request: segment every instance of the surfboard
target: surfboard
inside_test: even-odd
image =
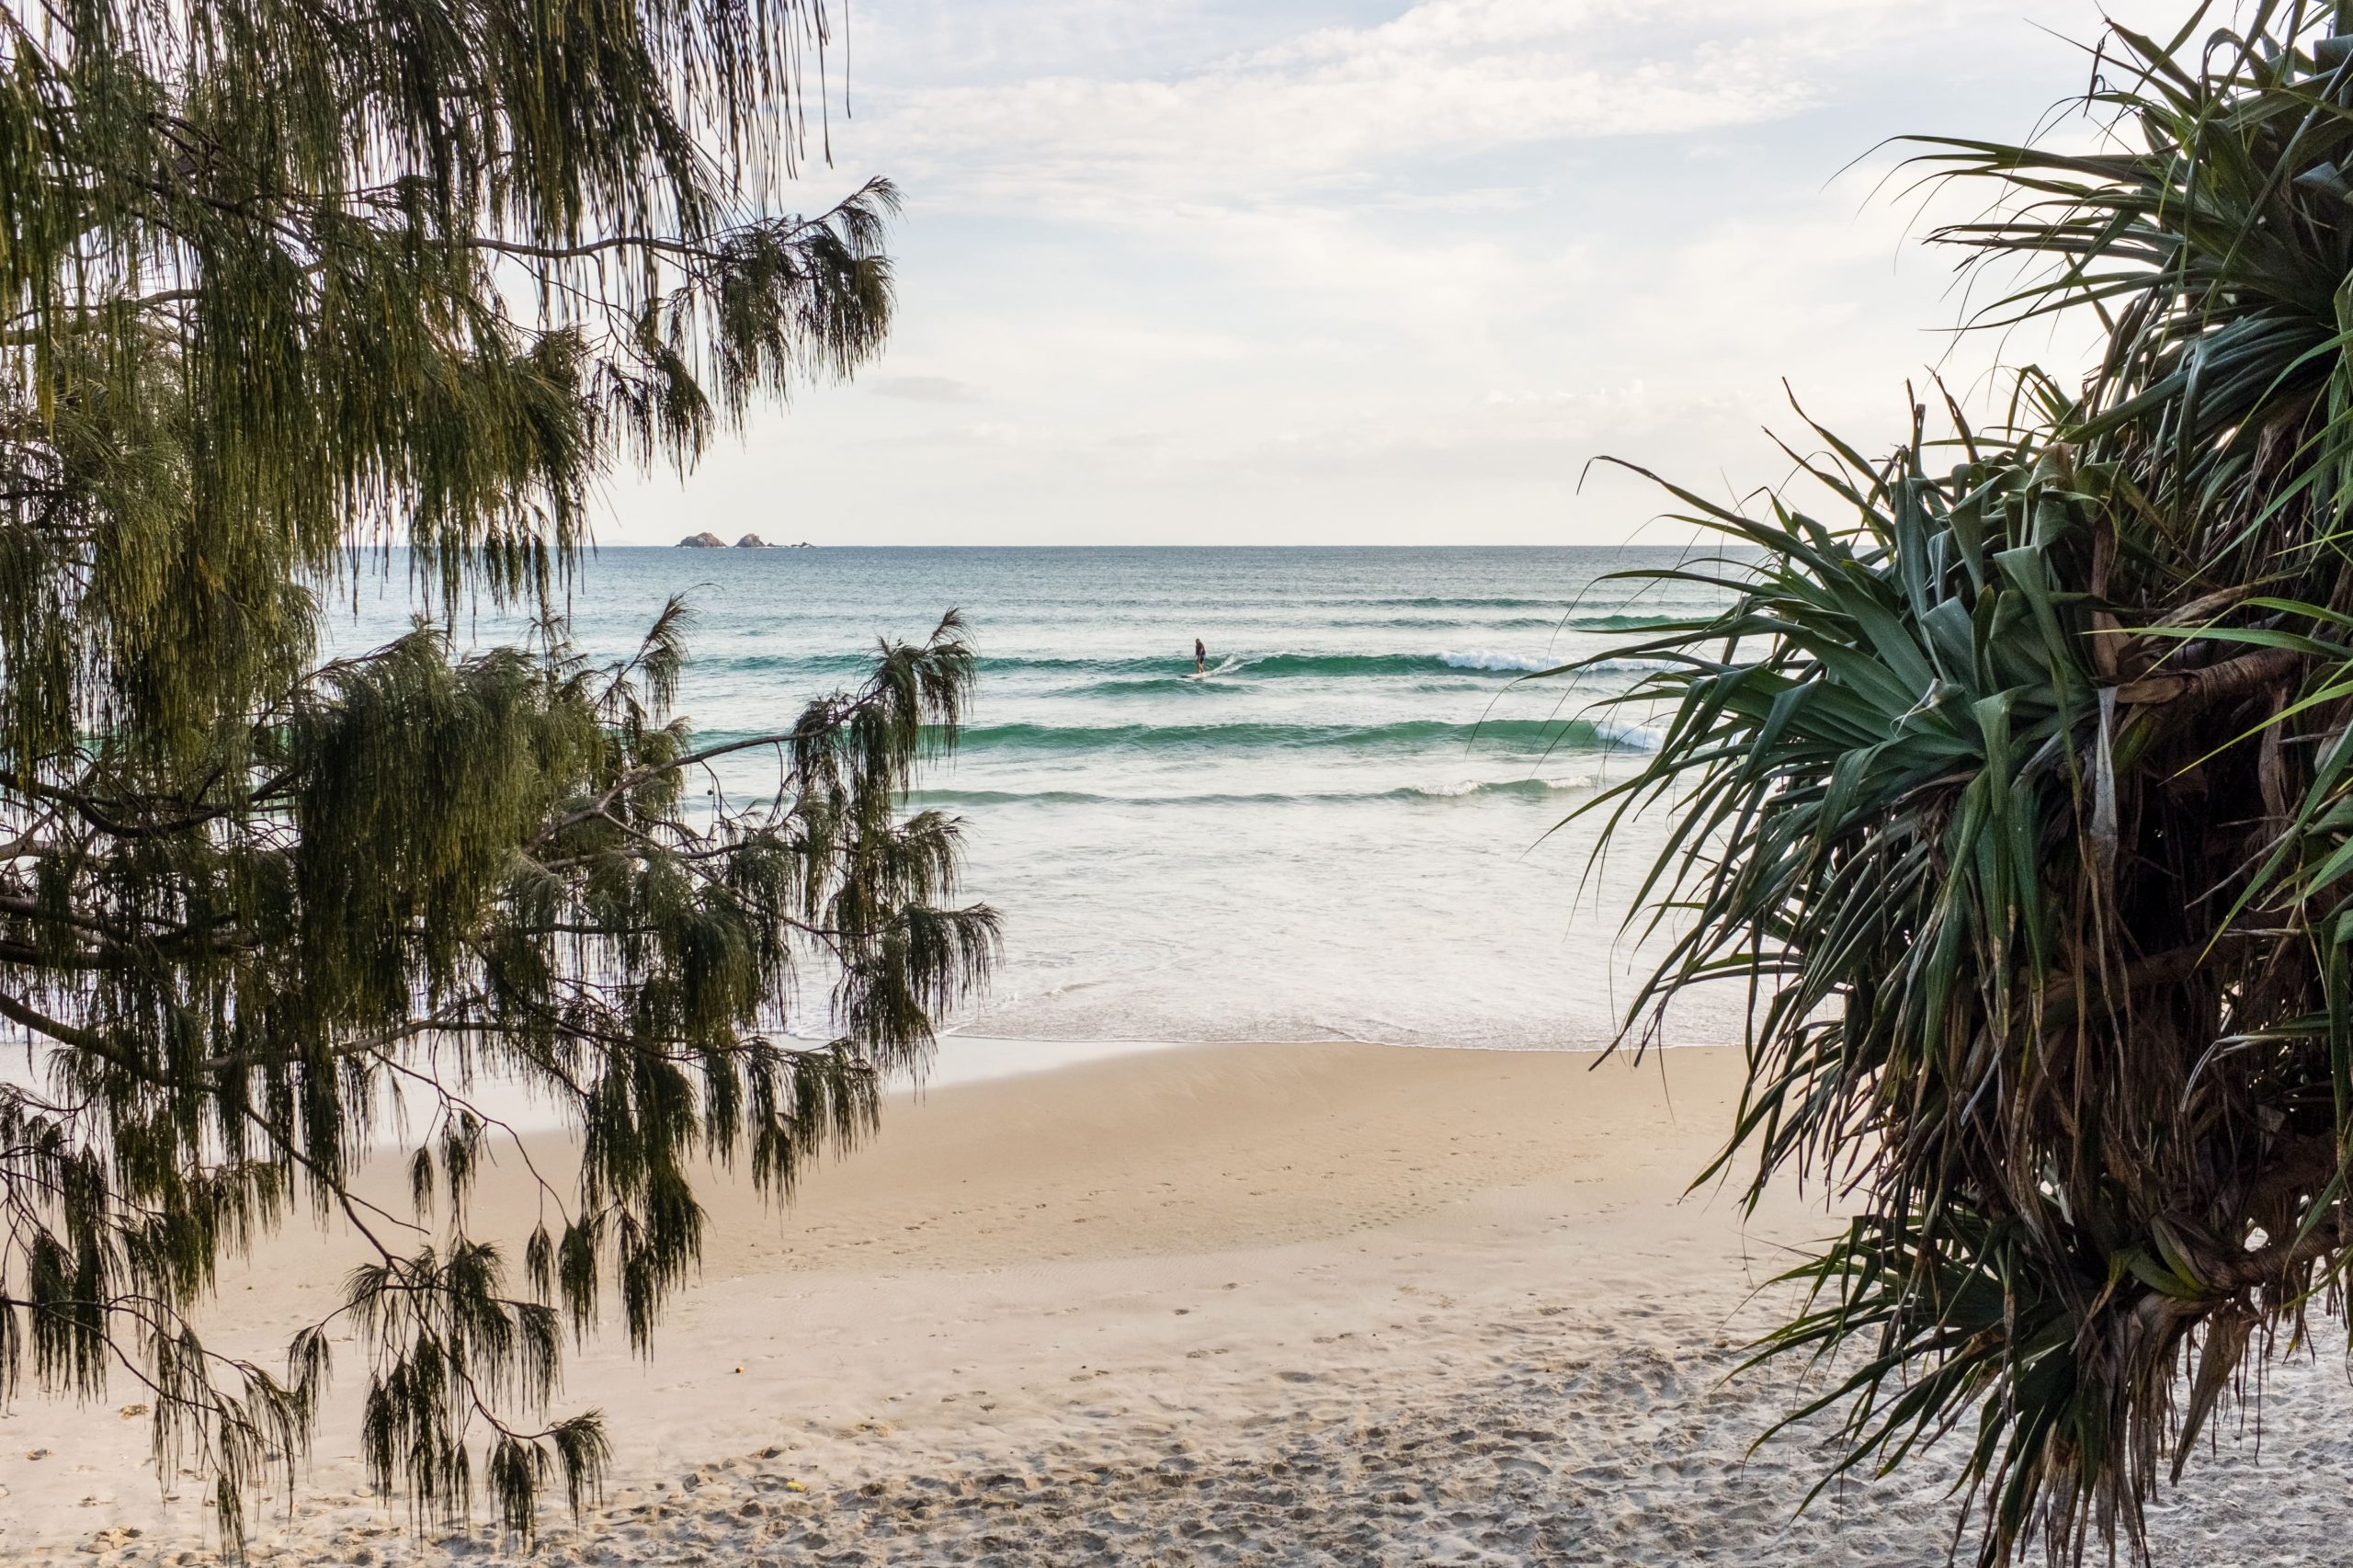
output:
[[[1234,671],[1240,665],[1239,655],[1228,655],[1222,664],[1213,668],[1186,674],[1183,678],[1191,681],[1200,681]]]

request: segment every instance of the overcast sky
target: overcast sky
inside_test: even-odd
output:
[[[617,484],[602,540],[663,544],[699,528],[825,543],[1603,543],[1656,538],[1654,496],[1629,479],[1578,477],[1596,455],[1627,456],[1721,494],[1776,481],[1783,472],[1760,427],[1788,428],[1783,377],[1818,416],[1877,447],[1900,426],[1904,380],[1943,358],[1957,310],[1949,259],[1914,244],[1917,210],[1871,191],[1895,160],[1875,145],[1908,131],[2023,137],[2049,104],[2085,86],[2099,14],[2090,0],[858,0],[848,17],[850,119],[833,122],[833,165],[803,181],[813,209],[878,171],[902,185],[897,326],[884,357],[849,386],[812,389],[711,456],[683,488],[671,477]],[[2038,339],[2010,348],[2075,372],[2080,347]],[[2120,14],[2156,26],[2188,7],[2129,0]]]

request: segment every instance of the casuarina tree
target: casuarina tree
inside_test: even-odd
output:
[[[0,1383],[90,1396],[112,1379],[144,1390],[160,1474],[206,1473],[232,1545],[256,1482],[295,1473],[329,1372],[365,1381],[363,1451],[375,1478],[430,1517],[458,1517],[484,1494],[521,1529],[550,1484],[581,1498],[606,1453],[594,1413],[549,1414],[565,1340],[614,1318],[641,1346],[698,1255],[695,1170],[738,1156],[770,1191],[872,1122],[879,1075],[925,1051],[938,1014],[984,974],[995,932],[986,909],[955,907],[955,824],[904,807],[912,770],[951,738],[974,671],[961,622],[878,652],[867,679],[714,748],[670,713],[688,616],[673,605],[632,657],[599,663],[574,648],[561,613],[599,481],[625,465],[686,467],[756,405],[873,355],[890,319],[889,185],[873,180],[813,216],[789,215],[804,156],[823,147],[829,23],[817,0],[745,7],[710,0],[49,0],[0,12],[0,1013],[24,1050],[0,1090]],[[205,1300],[255,1241],[290,1223],[349,1229],[369,1252],[332,1314],[267,1361],[225,1358],[197,1326]],[[467,1233],[465,1192],[500,1131],[483,1095],[520,1085],[556,1101],[577,1125],[578,1169],[548,1181],[543,1225],[510,1253]],[[416,629],[381,649],[326,658],[320,618],[374,572],[412,592]],[[775,790],[711,807],[682,787],[689,765],[758,745],[779,757]],[[407,1163],[413,1201],[375,1208],[353,1187],[359,1163],[390,1143]],[[469,650],[450,628],[484,604],[536,628],[513,647]],[[785,1030],[789,1008],[832,1026],[813,1045]]]
[[[2353,1227],[2353,17],[2329,6],[2275,3],[2199,12],[2171,38],[2110,29],[2085,107],[2097,133],[2038,148],[1944,139],[1918,148],[1928,173],[1992,197],[1982,218],[1937,233],[1976,258],[1987,327],[2066,313],[2097,324],[2103,352],[2080,385],[2029,373],[1998,428],[1973,431],[1943,400],[1889,461],[1870,461],[1824,430],[1808,436],[1810,482],[1745,513],[1677,494],[1734,548],[1686,572],[1725,593],[1723,611],[1642,638],[1640,654],[1673,663],[1637,695],[1669,707],[1663,747],[1600,808],[1662,802],[1679,819],[1651,887],[1675,940],[1639,1015],[1682,986],[1722,978],[1754,987],[1746,1093],[1726,1161],[1753,1158],[1756,1187],[1812,1173],[1847,1195],[1856,1217],[1799,1275],[1811,1301],[1767,1348],[1824,1355],[1847,1440],[1838,1471],[1893,1467],[1955,1429],[1985,1563],[2008,1563],[2039,1537],[2053,1559],[2077,1559],[2100,1540],[2144,1549],[2143,1505],[2254,1389],[2268,1359],[2337,1341]]]

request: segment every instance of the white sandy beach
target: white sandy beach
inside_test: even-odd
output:
[[[1783,1200],[1745,1224],[1727,1195],[1682,1196],[1726,1123],[1739,1064],[1728,1051],[1678,1051],[1637,1064],[1577,1055],[1312,1045],[1184,1048],[942,1088],[892,1107],[873,1145],[813,1175],[789,1212],[767,1211],[740,1187],[717,1189],[704,1279],[675,1304],[649,1364],[608,1340],[572,1357],[563,1408],[601,1407],[616,1444],[613,1486],[581,1521],[552,1506],[537,1546],[517,1555],[489,1529],[416,1540],[401,1507],[365,1496],[355,1449],[360,1365],[342,1364],[309,1481],[293,1503],[256,1501],[256,1562],[380,1563],[510,1554],[542,1562],[1080,1563],[1084,1562],[1923,1563],[1943,1561],[1949,1515],[1934,1466],[1890,1489],[1850,1488],[1793,1519],[1825,1451],[1809,1437],[1747,1449],[1799,1390],[1783,1375],[1724,1381],[1758,1315],[1742,1304],[1792,1240],[1822,1233],[1825,1216]],[[201,1562],[216,1555],[199,1486],[158,1485],[128,1386],[91,1409],[21,1398],[0,1424],[0,1556],[13,1562]],[[2258,1469],[2252,1435],[2230,1435],[2156,1517],[2167,1563],[2339,1562],[2353,1459],[2335,1368],[2275,1376]],[[213,1332],[217,1346],[275,1358],[292,1326],[318,1313],[356,1252],[303,1235],[231,1278]],[[477,1232],[516,1223],[525,1194],[513,1157],[485,1179]]]

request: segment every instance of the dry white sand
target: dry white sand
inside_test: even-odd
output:
[[[1799,1391],[1785,1374],[1724,1381],[1761,1315],[1742,1304],[1794,1241],[1824,1233],[1827,1220],[1786,1201],[1745,1222],[1726,1196],[1682,1196],[1726,1123],[1738,1063],[1724,1051],[1680,1051],[1640,1064],[1580,1056],[1322,1045],[1190,1048],[949,1088],[892,1108],[873,1146],[815,1175],[781,1216],[732,1186],[717,1190],[705,1278],[670,1312],[650,1364],[603,1343],[572,1358],[563,1407],[601,1407],[616,1441],[614,1486],[584,1520],[551,1507],[532,1562],[1197,1562],[1924,1563],[1943,1561],[1950,1517],[1935,1469],[1883,1488],[1849,1488],[1793,1517],[1824,1459],[1819,1434],[1748,1447]],[[21,1399],[0,1425],[0,1558],[25,1563],[212,1561],[202,1488],[153,1473],[142,1419]],[[2338,1371],[2276,1376],[2259,1467],[2251,1438],[2228,1436],[2156,1516],[2167,1563],[2342,1562],[2353,1460]],[[401,1509],[365,1495],[355,1445],[359,1366],[345,1364],[301,1494],[254,1507],[256,1561],[368,1564],[517,1555],[490,1530],[416,1539]],[[272,1248],[226,1291],[215,1339],[265,1356],[323,1308],[355,1252],[312,1236]],[[513,1158],[485,1181],[478,1230],[516,1223],[525,1190]]]

